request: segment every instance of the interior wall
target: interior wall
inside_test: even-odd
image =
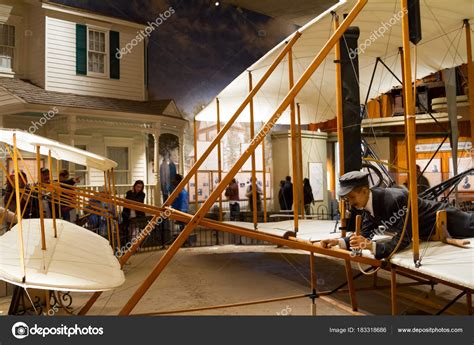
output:
[[[279,210],[278,196],[279,188],[280,181],[290,174],[290,161],[291,143],[288,136],[288,132],[276,132],[271,135],[272,145],[272,150],[273,154],[272,159],[272,164],[273,182],[272,186],[273,190],[273,196],[272,205],[270,206],[271,210],[275,211]]]
[[[444,181],[450,178],[450,168],[451,150],[442,150],[433,157],[440,163],[439,170],[439,179]],[[402,168],[407,168],[408,164],[405,141],[401,138],[395,138],[393,141],[393,149],[396,159],[394,164]],[[417,138],[416,145],[423,145],[421,144],[437,146],[442,142],[443,138],[441,136],[436,138]],[[428,160],[432,158],[435,148],[434,148],[432,152],[417,152],[416,157],[417,161],[422,160]],[[396,182],[399,184],[404,184],[408,178],[406,173],[394,174]],[[464,158],[471,159],[471,151],[458,150],[458,159]],[[459,143],[470,142],[470,137],[460,136],[459,139]],[[471,191],[464,192],[460,190],[461,193],[472,196],[474,193]],[[425,176],[429,176],[429,172],[425,172]],[[449,147],[449,139],[446,142]]]
[[[322,188],[322,199],[316,202],[312,207],[312,212],[322,211],[326,212],[328,207],[329,197],[327,175],[327,143],[328,137],[326,132],[302,131],[302,156],[303,178],[309,178],[309,163],[322,163],[322,185],[318,188]],[[291,152],[291,142],[290,131],[281,131],[272,133],[273,171],[273,210],[278,212],[279,208],[278,200],[279,184],[288,175],[292,177],[294,183],[294,178],[292,169],[293,163]]]

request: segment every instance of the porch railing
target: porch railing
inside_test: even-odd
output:
[[[193,233],[190,238],[188,245],[195,247],[232,244],[259,245],[266,244],[265,242],[205,228],[198,228]],[[167,245],[171,244],[172,240],[179,234],[179,225],[172,221],[166,221],[157,229],[151,233],[142,245],[140,250],[153,250],[160,249]],[[145,203],[153,205],[155,200],[156,186],[147,184],[144,189],[145,195]],[[243,199],[240,203],[242,212],[240,220],[247,221],[251,221],[251,216],[247,215],[251,212],[245,211],[248,207],[248,201]],[[116,193],[118,197],[125,198],[127,191],[132,189],[133,185],[116,185]],[[223,200],[222,204],[223,220],[229,220],[230,214],[229,202]],[[98,191],[103,187],[90,185],[78,185],[81,187]],[[208,217],[214,219],[218,219],[218,210],[214,208]],[[147,222],[139,222],[133,226],[140,228],[144,228]],[[190,202],[190,208],[191,214],[194,210],[194,203]],[[263,214],[259,214],[259,221],[263,221]],[[118,213],[121,214],[121,208]]]
[[[199,227],[191,235],[187,245],[197,247],[219,245],[239,244],[250,245],[261,245],[269,243],[258,240],[221,232],[211,229]],[[141,251],[156,250],[171,244],[174,239],[179,233],[179,224],[170,220],[163,223],[149,235],[140,248]],[[249,222],[253,221],[252,212],[249,211],[249,205],[248,200],[239,200],[241,212],[237,220]],[[154,198],[156,191],[156,185],[145,185],[145,203],[154,205]],[[318,217],[312,219],[333,219],[333,216],[326,210],[319,207],[313,215]],[[132,189],[132,185],[116,185],[116,192],[118,197],[124,198],[127,191]],[[223,220],[230,220],[230,210],[229,201],[222,200],[222,208]],[[219,219],[218,204],[217,201],[206,217],[217,220]],[[268,212],[268,221],[288,220],[287,216],[283,218],[277,216],[282,212]],[[143,229],[148,223],[143,219],[132,225],[138,230]],[[84,185],[80,187],[89,188],[98,191],[103,187],[99,186]],[[263,212],[258,212],[258,221],[263,223]],[[194,202],[190,202],[190,213],[194,213]],[[120,208],[119,215],[123,211]],[[276,216],[271,217],[272,213]]]
[[[147,204],[154,205],[154,198],[156,189],[155,185],[146,184],[144,189],[145,197],[145,203]],[[125,198],[126,193],[133,188],[133,185],[124,184],[120,184],[115,186],[116,193],[118,197],[123,198]],[[95,191],[99,191],[99,190],[104,187],[96,185],[95,185],[78,185],[78,187],[81,187],[91,189]]]

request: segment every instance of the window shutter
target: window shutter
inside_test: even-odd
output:
[[[87,75],[87,30],[86,25],[76,24],[76,74],[83,75]]]
[[[110,52],[109,50],[110,60],[110,79],[120,79],[120,60],[121,56],[120,51],[120,41],[119,32],[114,31],[110,31],[109,36],[109,44]]]

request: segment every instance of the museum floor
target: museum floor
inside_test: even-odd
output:
[[[310,293],[309,272],[309,256],[305,252],[272,246],[235,246],[234,245],[181,249],[134,310],[133,314],[212,306]],[[164,251],[152,251],[135,255],[125,267],[126,283],[115,291],[103,293],[89,313],[91,315],[116,315],[161,256]],[[353,313],[350,307],[348,293],[339,293],[317,299],[317,315],[390,315],[390,289],[380,289],[375,291],[362,291],[357,293],[359,313]],[[430,286],[422,286],[399,288],[399,313],[409,315],[434,314],[458,294],[459,291],[437,284],[432,292]],[[195,312],[179,315],[311,315],[310,298],[300,298],[291,300],[246,306]],[[343,261],[317,256],[315,260],[319,290],[331,290],[346,280]],[[445,312],[445,315],[465,315],[465,296]],[[72,309],[77,311],[86,301],[90,294],[72,293],[73,298]],[[364,276],[356,280],[356,287],[373,286],[373,276]],[[379,271],[377,283],[380,286],[390,286],[389,273]],[[10,298],[1,298],[0,303],[0,315],[7,315]],[[354,274],[358,273],[357,265],[353,265]],[[400,276],[399,282],[409,282]]]

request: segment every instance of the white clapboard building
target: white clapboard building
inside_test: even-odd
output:
[[[183,171],[183,140],[186,123],[173,100],[148,101],[147,76],[147,39],[136,40],[138,32],[147,29],[144,25],[46,1],[34,0],[0,0],[0,127],[18,128],[72,145],[111,158],[119,163],[116,173],[118,184],[126,188],[136,180],[143,180],[147,186],[149,201],[153,201],[160,184],[156,175],[163,161],[173,159],[177,171]],[[68,168],[73,176],[81,176],[83,185],[102,186],[104,177],[101,172],[70,164],[63,164],[62,168]],[[117,49],[121,49],[133,41],[134,46],[125,54],[117,54]],[[164,145],[158,150],[160,138],[175,142],[174,147]],[[162,150],[172,150],[169,155]],[[25,156],[25,164],[30,164]]]

